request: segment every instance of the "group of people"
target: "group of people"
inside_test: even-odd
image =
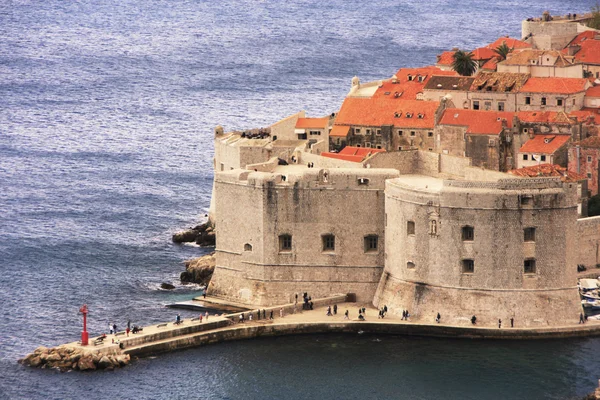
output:
[[[388,310],[387,305],[383,305],[385,306],[379,310],[379,314],[378,318],[379,318],[383,319],[387,313]]]
[[[334,304],[333,309],[333,314],[332,311],[332,307],[330,306],[328,306],[326,315],[328,316],[337,315],[337,308],[338,310],[337,304]]]
[[[112,334],[117,334],[118,331],[116,323],[112,323],[112,325],[109,321],[109,333]],[[131,323],[128,319],[125,331],[127,336],[128,336],[131,331]],[[133,333],[137,333],[142,330],[138,326],[134,326]]]
[[[305,310],[313,310],[313,304],[311,296],[309,296],[307,292],[304,292],[303,295],[303,301],[304,301],[302,309]],[[296,304],[298,300],[298,295],[296,293]]]
[[[410,314],[408,310],[404,310],[403,309],[402,314],[401,320],[406,320],[407,322],[410,316]]]

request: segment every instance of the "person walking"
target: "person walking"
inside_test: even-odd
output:
[[[511,328],[515,327],[514,326],[514,319],[512,316],[510,319]]]
[[[441,316],[439,312],[438,312],[436,317],[435,322],[438,323],[440,322]]]
[[[273,310],[271,310],[270,315],[270,320],[273,320],[274,319],[273,314]]]
[[[250,311],[249,313],[249,317],[248,318],[250,322],[253,320],[253,315]]]
[[[500,318],[498,321],[498,326],[499,330],[501,328],[501,324],[502,322]]]
[[[116,334],[117,332],[117,327],[116,323],[114,324],[113,325],[113,333]]]
[[[280,318],[283,318],[284,314],[283,308],[280,308]]]
[[[244,322],[243,319],[243,313],[242,313],[240,314],[239,315],[239,323],[243,323]]]
[[[205,313],[205,319],[208,323],[209,314],[207,310]]]
[[[261,318],[261,314],[260,310],[257,310],[257,319],[260,320]]]
[[[203,321],[203,314],[200,314],[199,317],[199,322],[202,323]]]
[[[338,310],[337,304],[334,304],[333,310],[333,314],[336,315],[337,315],[337,308]]]
[[[296,293],[295,296],[295,304],[299,303],[298,302],[298,293]]]
[[[109,333],[112,334],[113,334],[113,328],[110,322],[109,323]]]
[[[267,310],[263,309],[263,319],[266,319],[266,311]]]
[[[332,316],[331,310],[331,306],[328,306],[326,315],[328,316]]]
[[[347,320],[349,319],[349,312],[350,311],[346,310],[344,315],[344,319]]]
[[[585,322],[584,318],[583,313],[580,313],[579,325],[580,324],[584,324]]]

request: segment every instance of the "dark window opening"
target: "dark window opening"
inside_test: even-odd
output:
[[[335,236],[333,235],[329,234],[327,235],[323,235],[322,237],[323,251],[331,251],[335,250]]]
[[[378,249],[378,236],[376,235],[369,235],[364,237],[364,251],[367,252],[376,252]]]
[[[524,273],[527,274],[535,274],[536,272],[536,260],[534,259],[528,259],[524,260]]]
[[[462,229],[462,240],[465,241],[473,241],[474,239],[474,228],[470,226],[463,226]]]
[[[415,233],[415,225],[414,221],[407,221],[407,234],[410,235],[414,235]]]
[[[409,261],[408,263],[407,261],[407,269],[415,269],[415,264],[413,262]]]
[[[529,227],[524,229],[524,241],[527,242],[535,242],[535,236],[536,228],[532,227]]]
[[[473,273],[474,271],[474,260],[470,259],[465,259],[463,260],[462,261],[462,273]]]
[[[526,105],[530,105],[531,103],[531,97],[527,96],[526,98],[525,96],[525,103]]]
[[[292,236],[287,234],[286,234],[279,236],[279,250],[282,251],[291,251],[292,247]]]

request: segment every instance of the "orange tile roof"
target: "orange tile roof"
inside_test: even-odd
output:
[[[467,127],[467,134],[497,135],[502,132],[502,119],[505,119],[508,127],[512,128],[513,113],[507,112],[472,110],[460,109],[446,109],[440,121],[439,125],[444,125],[463,126]]]
[[[600,97],[600,85],[596,86],[594,86],[589,88],[586,92],[585,96],[588,97]]]
[[[587,80],[583,78],[571,78],[549,77],[532,77],[527,80],[527,82],[521,87],[520,92],[525,93],[549,93],[568,94],[572,94],[585,91]]]
[[[507,59],[503,63],[503,65],[511,65],[528,66],[535,65],[531,62],[537,62],[542,57],[546,56],[547,59],[551,58],[555,58],[553,66],[564,67],[573,65],[573,56],[568,56],[557,50],[553,50],[521,49],[523,50],[516,51],[509,54]]]
[[[510,48],[515,49],[527,48],[531,48],[533,46],[532,45],[523,41],[517,39],[506,37],[502,37],[487,46],[488,47],[492,49],[496,49],[504,43]]]
[[[574,45],[582,45],[580,44],[587,40],[592,40],[595,38],[596,32],[594,31],[584,31],[577,35],[566,47],[568,47]]]
[[[595,124],[599,124],[600,122],[600,118],[596,121],[595,119],[596,115],[600,114],[599,110],[597,109],[590,109],[582,108],[581,110],[573,111],[572,110],[569,114],[570,117],[576,117],[579,123],[580,122],[594,122]]]
[[[313,128],[322,129],[327,127],[329,122],[329,117],[324,117],[322,118],[298,118],[297,122],[295,127],[299,129],[306,129]]]
[[[437,58],[436,64],[439,65],[451,66],[454,61],[454,55],[455,51],[445,51],[438,55]]]
[[[347,137],[347,135],[350,129],[350,126],[334,125],[329,135],[331,137]]]
[[[395,79],[386,80],[374,93],[373,97],[395,97],[396,92],[401,99],[416,100],[417,94],[422,92],[424,87],[433,75],[452,76],[459,75],[454,71],[444,71],[436,67],[431,67],[413,68],[401,68],[395,75]],[[409,80],[409,75],[414,79]],[[420,82],[418,76],[422,77]]]
[[[365,148],[359,147],[345,146],[339,153],[323,152],[322,151],[321,156],[349,161],[356,162],[361,162],[370,156],[376,153],[385,152],[385,150],[383,149]]]
[[[595,64],[600,65],[600,40],[587,40],[581,43],[581,48],[575,55],[575,60],[580,62],[584,64]]]
[[[566,168],[553,164],[541,164],[539,165],[531,166],[518,169],[509,170],[508,173],[516,176],[527,177],[561,177],[561,181],[566,182],[574,182],[586,180],[586,176],[567,170]]]
[[[473,60],[480,61],[484,60],[488,60],[497,56],[497,53],[492,49],[488,47],[482,47],[476,49],[472,51],[473,55]]]
[[[573,146],[578,145],[583,148],[596,148],[600,149],[600,137],[595,136],[591,136],[579,142],[574,143]]]
[[[500,60],[496,57],[494,57],[484,63],[480,69],[486,71],[496,71],[497,69],[497,65],[499,61]]]
[[[550,123],[575,124],[576,122],[569,118],[569,117],[565,112],[561,111],[560,112],[554,111],[521,111],[516,114],[520,121],[524,122],[533,123]]]
[[[411,100],[406,100],[399,98],[390,97],[386,98],[377,97],[367,98],[356,98],[348,97],[344,101],[340,110],[336,118],[336,125],[369,126],[373,126],[392,125],[396,127],[417,128],[430,129],[434,127],[435,121],[435,112],[439,106],[439,102]],[[423,118],[419,118],[419,114],[422,114]]]
[[[519,149],[519,153],[553,154],[555,152],[567,143],[570,139],[570,135],[535,135],[534,138],[529,140]]]

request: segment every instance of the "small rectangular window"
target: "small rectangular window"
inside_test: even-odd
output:
[[[399,133],[398,134],[399,136],[403,136],[403,131],[401,130],[397,132]]]
[[[474,271],[474,260],[470,259],[463,259],[462,262],[462,273],[473,273]]]
[[[398,151],[401,151],[402,149],[402,148],[400,145],[398,148]]]
[[[532,227],[529,227],[524,229],[524,241],[527,242],[535,242],[535,236],[536,228]]]
[[[473,110],[479,110],[480,106],[479,108],[479,101],[473,101]]]
[[[536,260],[534,259],[525,259],[524,262],[524,273],[527,274],[535,274],[536,272]]]
[[[323,235],[322,238],[323,251],[334,251],[335,249],[335,236],[330,234],[326,235]]]
[[[523,160],[528,160],[528,155],[527,154],[523,154]]]
[[[284,252],[291,251],[292,247],[292,236],[288,234],[284,234],[279,236],[279,248],[280,252]]]
[[[546,155],[541,155],[541,161],[546,161]]]
[[[361,133],[361,129],[359,128],[355,128],[355,134],[360,134]]]
[[[415,131],[411,131],[410,134],[411,137],[413,137],[417,134],[416,133]]]
[[[415,269],[415,263],[411,261],[408,261],[407,264],[407,269]]]
[[[590,179],[592,178],[592,173],[587,173],[587,178]]]
[[[505,102],[498,102],[498,111],[504,112],[503,111],[505,110],[504,103]]]
[[[542,97],[541,100],[541,105],[545,106],[547,102],[547,99],[544,97]]]
[[[556,102],[557,102],[557,106],[562,106],[563,104],[563,99],[557,99]]]
[[[378,236],[376,235],[369,235],[364,237],[364,251],[367,252],[376,252],[378,249]]]
[[[530,105],[531,103],[531,97],[527,96],[525,98],[525,103],[526,105]]]
[[[532,203],[533,199],[534,198],[530,195],[521,195],[520,198],[520,204],[523,205],[528,205]]]
[[[590,163],[592,162],[592,157],[591,156],[587,156],[587,162]]]
[[[376,131],[376,135],[381,135],[381,129],[377,129]]]
[[[224,171],[225,167],[224,163],[220,163],[220,170],[223,171]]]
[[[367,178],[358,178],[358,184],[361,185],[368,185],[369,183],[369,179]]]
[[[462,240],[465,241],[473,241],[474,239],[474,228],[470,226],[463,226],[462,229]]]
[[[428,137],[433,137],[433,132],[428,132]]]
[[[371,130],[370,129],[366,129],[366,134],[369,135],[371,134]]]
[[[485,111],[486,110],[491,110],[492,106],[492,103],[488,101],[487,100],[484,104]]]
[[[407,221],[407,235],[414,235],[415,233],[415,225],[414,221]]]

